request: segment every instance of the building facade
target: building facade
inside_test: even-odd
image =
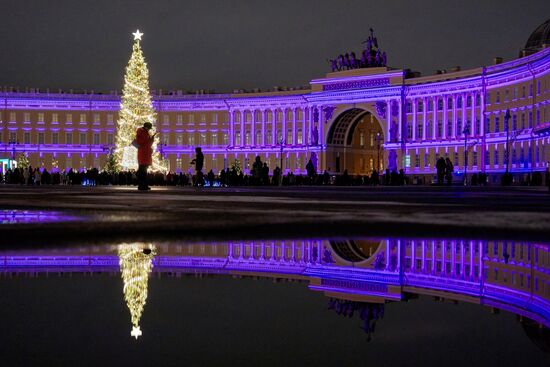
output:
[[[153,103],[158,115],[156,129],[160,134],[159,151],[169,160],[171,172],[189,171],[195,147],[200,146],[205,154],[205,169],[217,172],[232,165],[237,159],[246,174],[258,154],[272,169],[282,165],[283,172],[304,173],[307,162],[312,159],[319,172],[368,174],[377,169],[404,170],[409,176],[426,177],[433,176],[437,157],[450,157],[457,172],[484,172],[496,178],[507,170],[518,176],[546,171],[550,161],[550,50],[547,32],[530,38],[528,50],[518,59],[485,67],[424,77],[412,77],[404,70],[379,67],[331,72],[323,78],[312,80],[309,89],[258,93],[210,94],[191,95],[154,93]],[[33,167],[42,166],[49,169],[104,167],[109,150],[113,147],[120,100],[118,95],[29,92],[5,91],[0,92],[0,160],[3,171],[14,164],[20,154],[27,154]]]

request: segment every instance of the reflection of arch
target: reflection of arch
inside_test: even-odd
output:
[[[341,258],[347,261],[352,262],[361,262],[369,259],[377,250],[380,246],[380,240],[344,240],[342,241],[330,241],[330,244],[335,253]]]

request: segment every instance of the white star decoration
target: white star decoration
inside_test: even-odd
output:
[[[131,332],[131,336],[135,337],[137,339],[140,335],[141,337],[142,333],[139,327],[140,326],[136,327],[134,326]]]
[[[137,32],[132,33],[134,36],[134,40],[141,40],[142,35],[143,37],[143,32],[142,34],[139,30],[139,29],[135,31]]]

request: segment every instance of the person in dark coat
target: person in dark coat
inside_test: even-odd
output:
[[[202,152],[201,147],[196,147],[195,149],[196,155],[195,159],[193,159],[190,163],[195,165],[196,174],[195,185],[196,186],[203,186],[204,184],[202,170],[204,162],[204,156]]]
[[[445,172],[445,176],[447,183],[447,185],[451,185],[452,183],[454,169],[454,165],[453,164],[449,158],[446,158],[445,161],[446,165]]]
[[[147,183],[147,171],[148,167],[152,164],[152,146],[156,133],[150,136],[149,132],[152,128],[152,124],[150,122],[146,122],[143,126],[137,129],[136,134],[135,142],[138,147],[138,169],[137,173],[138,181],[138,190],[142,191],[151,190]]]
[[[436,165],[437,177],[437,181],[438,185],[443,185],[445,174],[446,166],[445,159],[442,157],[441,157],[437,160]]]

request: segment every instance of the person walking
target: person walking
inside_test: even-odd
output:
[[[453,164],[449,158],[447,157],[445,160],[446,167],[445,168],[445,177],[448,185],[450,186],[452,183],[454,168]]]
[[[136,134],[135,142],[138,147],[138,169],[137,173],[138,185],[138,190],[143,191],[151,190],[147,182],[147,171],[148,167],[152,164],[152,146],[156,133],[150,136],[149,132],[152,128],[152,123],[147,122],[142,125],[144,126],[137,129]]]
[[[446,165],[445,160],[443,157],[441,157],[437,160],[436,165],[437,177],[437,181],[438,185],[443,185],[444,181]]]
[[[196,155],[195,159],[194,159],[190,162],[195,165],[196,177],[194,186],[204,186],[204,182],[203,177],[202,170],[204,162],[204,156],[202,152],[201,147],[196,147],[195,149]]]

